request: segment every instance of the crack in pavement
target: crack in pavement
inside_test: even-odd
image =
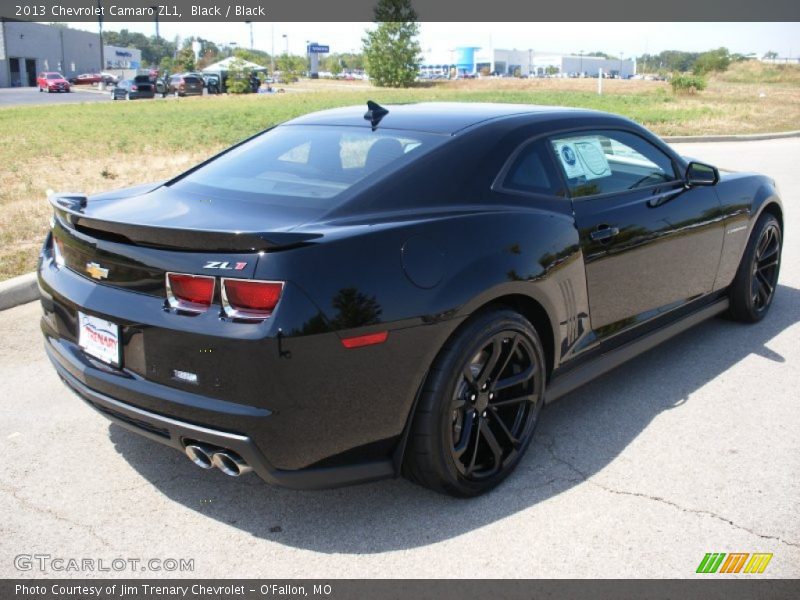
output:
[[[11,486],[0,483],[0,491],[8,494],[24,507],[31,510],[36,513],[44,513],[59,521],[67,523],[73,526],[86,531],[97,540],[106,548],[113,549],[113,545],[95,531],[93,526],[74,521],[50,508],[41,507],[20,496],[20,490]]]
[[[773,540],[791,547],[800,548],[800,543],[784,539],[778,536],[762,534],[747,527],[738,524],[728,518],[708,510],[687,508],[671,500],[659,496],[613,488],[593,480],[590,476],[565,459],[557,455],[553,447],[554,441],[547,443],[540,439],[536,441],[546,449],[552,458],[565,466],[580,477],[582,481],[610,493],[614,494],[641,498],[667,505],[683,512],[708,516],[727,524],[733,527],[765,540]]]

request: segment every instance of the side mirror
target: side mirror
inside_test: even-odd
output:
[[[717,168],[703,163],[693,161],[689,163],[686,171],[685,180],[687,187],[702,186],[712,186],[717,184],[719,180],[719,172]]]

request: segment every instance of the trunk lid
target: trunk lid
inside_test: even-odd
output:
[[[67,268],[101,283],[155,296],[165,296],[165,275],[168,271],[252,279],[261,252],[282,250],[304,244],[321,236],[317,234],[293,233],[287,230],[300,224],[304,215],[291,211],[271,209],[256,203],[225,200],[219,203],[161,186],[151,189],[141,186],[130,190],[100,195],[90,198],[77,194],[51,195],[50,200],[55,212],[52,232]]]

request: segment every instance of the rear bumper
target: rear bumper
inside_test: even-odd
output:
[[[45,349],[59,376],[70,389],[94,409],[113,422],[144,437],[182,451],[189,441],[200,442],[232,450],[241,456],[263,480],[269,483],[294,489],[320,489],[367,482],[394,476],[395,470],[391,460],[376,461],[360,464],[323,468],[312,468],[295,471],[280,470],[272,466],[249,436],[220,430],[179,420],[139,408],[94,390],[80,380],[74,372],[77,365],[68,357],[69,351],[59,341],[46,336]]]

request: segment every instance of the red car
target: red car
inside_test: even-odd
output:
[[[81,85],[90,84],[95,85],[104,80],[100,73],[96,73],[88,74],[89,73],[79,75],[70,79],[70,82],[75,85]]]
[[[70,92],[70,84],[59,72],[40,72],[37,78],[37,86],[40,92],[44,91],[51,92]]]

